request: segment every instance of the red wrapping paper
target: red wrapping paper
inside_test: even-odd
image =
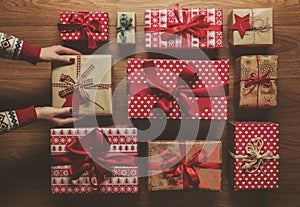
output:
[[[227,119],[227,103],[228,97],[226,93],[226,89],[228,82],[228,74],[229,60],[208,60],[204,61],[198,60],[172,60],[162,59],[158,60],[154,59],[132,59],[128,59],[128,88],[129,92],[128,99],[128,118],[160,118],[165,116],[169,119],[191,118],[194,119]],[[155,93],[151,90],[148,94],[140,91],[140,90],[153,88],[153,85],[149,84],[150,79],[159,81],[163,86],[169,89],[169,93],[173,94],[174,99],[169,98],[170,94],[166,93],[160,96],[159,92]],[[164,109],[161,107],[156,107],[157,105],[164,97],[168,99],[171,106],[168,110],[165,110],[165,114],[152,110],[156,108]],[[146,74],[144,66],[142,65],[148,62],[154,62],[155,74]],[[184,74],[187,66],[196,74],[190,81],[182,83],[184,79],[188,76]],[[205,94],[197,96],[189,92],[182,92],[187,90],[180,88],[183,87],[192,90],[207,90],[208,94]],[[183,98],[188,98],[188,104],[181,104]],[[185,97],[180,96],[181,92]]]
[[[230,151],[232,160],[231,163],[231,176],[233,187],[235,191],[242,190],[274,189],[279,188],[279,168],[278,170],[279,162],[279,146],[278,144],[279,140],[278,136],[279,132],[279,126],[277,123],[267,122],[242,122],[232,121],[231,123],[232,131],[231,136],[233,136],[232,145]],[[256,154],[261,158],[254,159]]]
[[[95,188],[91,183],[91,181],[95,181],[95,177],[90,177],[88,171],[84,172],[78,179],[74,180],[71,179],[70,170],[71,165],[57,165],[53,164],[54,156],[68,152],[66,146],[78,138],[80,139],[86,136],[94,130],[93,128],[66,128],[62,129],[51,129],[51,139],[50,137],[52,162],[51,171],[51,190],[53,194],[68,193],[138,193],[138,187],[137,166],[116,165],[111,168],[111,175],[105,177],[104,181],[101,182],[99,187]],[[135,128],[97,128],[107,136],[110,144],[109,153],[113,154],[115,153],[119,153],[131,156],[137,155],[137,132]]]
[[[145,46],[148,48],[219,48],[223,47],[222,17],[223,15],[221,8],[178,8],[177,4],[174,9],[151,9],[145,10]],[[186,30],[177,33],[173,36],[166,39],[164,36],[165,30],[161,29],[156,32],[157,28],[171,28],[168,32],[173,30],[177,30],[178,28],[173,29],[171,25],[189,25],[192,32]],[[199,27],[191,26],[192,25],[196,25],[199,21],[203,21]],[[187,16],[185,18],[183,12],[187,12]],[[198,20],[192,19],[195,17],[199,17]],[[208,23],[211,27],[206,27]],[[193,33],[193,31],[196,31],[197,34]],[[177,8],[178,10],[178,16],[177,13]]]

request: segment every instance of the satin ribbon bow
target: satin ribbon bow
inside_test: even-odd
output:
[[[198,111],[198,105],[196,102],[194,103],[190,100],[188,95],[191,94],[195,95],[197,97],[224,96],[224,91],[226,92],[227,85],[217,85],[210,88],[200,88],[192,89],[186,86],[189,82],[194,80],[197,76],[197,74],[193,68],[196,68],[191,64],[185,66],[182,71],[179,75],[176,87],[169,87],[164,84],[157,75],[156,69],[153,61],[145,61],[142,65],[144,69],[145,77],[149,86],[148,88],[140,90],[136,89],[131,93],[138,95],[155,95],[160,98],[156,103],[154,107],[161,108],[164,112],[168,112],[174,107],[173,102],[177,97],[179,102],[179,106],[181,106],[181,110],[186,110],[187,114],[192,115]]]
[[[263,169],[265,160],[279,159],[279,155],[275,155],[270,151],[269,150],[262,154],[261,150],[262,150],[264,143],[262,138],[258,137],[254,138],[251,138],[249,142],[247,144],[245,148],[246,154],[248,155],[244,156],[240,155],[236,155],[229,151],[229,153],[233,158],[237,159],[241,159],[245,161],[244,166],[243,164],[242,169],[246,171],[248,173],[253,173],[257,172],[256,176],[260,174],[260,173],[264,173]]]
[[[166,150],[161,153],[162,160],[160,164],[160,169],[162,169],[164,174],[170,182],[174,178],[182,175],[183,181],[183,188],[186,189],[198,187],[200,183],[200,179],[197,172],[196,168],[219,169],[221,169],[221,163],[213,162],[205,162],[208,158],[207,152],[203,149],[199,150],[190,160],[187,160],[186,155],[186,142],[179,142],[179,154],[172,151]],[[156,163],[152,166],[154,167]]]
[[[79,12],[75,14],[72,14],[68,20],[70,24],[58,24],[58,30],[61,32],[74,32],[79,31],[80,33],[80,39],[87,39],[88,41],[88,48],[97,48],[97,44],[95,39],[93,38],[92,33],[98,32],[97,33],[101,32],[101,27],[100,20],[95,20],[97,19],[90,20],[90,16],[89,12]]]
[[[93,187],[99,188],[103,181],[109,176],[111,176],[111,170],[112,166],[121,165],[131,166],[135,166],[135,158],[132,156],[127,156],[121,153],[109,152],[110,148],[110,144],[107,136],[98,129],[96,129],[91,132],[85,136],[81,138],[77,138],[68,144],[67,144],[66,148],[68,152],[59,153],[55,153],[51,158],[52,166],[66,165],[70,165],[69,170],[70,177],[72,181],[79,179],[86,171],[88,174],[89,179],[90,177],[90,182]]]
[[[153,32],[165,31],[165,32],[162,36],[162,40],[166,40],[170,34],[175,34],[182,33],[185,40],[186,39],[187,39],[186,33],[190,33],[195,36],[201,38],[206,37],[207,30],[221,30],[221,26],[219,25],[212,25],[208,22],[203,19],[205,19],[205,15],[200,14],[196,15],[191,19],[189,17],[189,11],[186,9],[182,9],[182,22],[179,13],[179,4],[175,4],[174,12],[177,22],[173,23],[167,23],[167,28],[160,27],[146,28],[146,31]]]
[[[245,88],[250,88],[250,92],[258,85],[264,85],[266,87],[271,87],[272,83],[271,80],[273,79],[267,77],[269,76],[270,70],[267,70],[266,72],[261,75],[257,77],[257,74],[255,73],[251,73],[249,78],[247,78],[241,81],[245,81]]]
[[[95,69],[95,65],[90,65],[88,69],[80,75],[76,82],[71,76],[63,74],[61,74],[60,81],[66,84],[65,89],[61,90],[59,93],[60,97],[64,98],[64,97],[75,92],[78,92],[81,98],[78,100],[80,98],[75,98],[75,102],[79,102],[74,105],[78,105],[81,101],[81,100],[86,101],[90,101],[94,103],[103,110],[105,109],[102,106],[95,102],[91,100],[89,95],[86,91],[85,89],[94,87],[95,86],[92,78],[85,78]],[[67,98],[67,103],[66,103],[62,106],[70,106],[69,100]]]
[[[117,33],[120,33],[119,36],[122,42],[126,42],[127,38],[126,30],[130,30],[134,28],[134,26],[132,26],[132,23],[133,19],[128,17],[128,15],[126,14],[121,14],[120,17],[120,23],[121,25],[117,27]]]

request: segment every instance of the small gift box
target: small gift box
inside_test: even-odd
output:
[[[178,4],[176,4],[174,9],[149,9],[145,11],[145,46],[148,48],[218,48],[223,47],[222,16],[222,8],[179,8]]]
[[[117,12],[117,43],[124,44],[135,44],[135,12]]]
[[[63,41],[69,41],[88,40],[88,48],[97,48],[97,44],[96,41],[108,41],[108,12],[60,12],[60,22],[58,25],[58,29],[60,33],[60,39]]]
[[[229,31],[229,42],[233,45],[273,45],[273,8],[255,8],[253,9],[234,9],[229,17],[229,25],[231,25]]]
[[[137,175],[138,171],[135,161],[135,157],[137,154],[137,130],[134,128],[97,128],[93,129],[81,128],[66,128],[62,129],[51,129],[51,190],[53,194],[64,193],[138,193],[138,179]]]
[[[91,115],[104,116],[112,114],[112,89],[111,66],[111,55],[83,55],[81,56],[68,56],[75,59],[75,63],[70,65],[70,64],[55,62],[52,65],[52,107],[73,107],[74,114],[83,115]]]
[[[202,119],[227,119],[228,79],[228,60],[182,60],[160,59],[134,59],[128,59],[128,87],[129,92],[128,99],[128,118],[161,118],[166,116],[169,119],[179,119],[183,118]]]
[[[149,167],[148,187],[149,191],[168,190],[206,189],[220,191],[221,189],[222,169],[221,146],[221,141],[176,141],[178,142],[170,141],[154,141],[148,143],[149,158],[148,169]]]
[[[231,164],[231,180],[235,191],[241,190],[260,189],[276,189],[279,187],[278,183],[279,179],[278,175],[279,155],[279,146],[278,144],[279,140],[278,136],[279,132],[279,124],[268,122],[242,122],[232,121],[230,127],[231,145],[229,153],[232,159]]]
[[[278,56],[274,55],[269,55],[265,56],[261,55],[252,55],[250,56],[242,56],[236,60],[235,68],[236,66],[236,77],[238,77],[236,91],[239,95],[238,105],[242,108],[266,108],[273,107],[277,106],[277,84],[278,62]]]

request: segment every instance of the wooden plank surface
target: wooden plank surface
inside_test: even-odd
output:
[[[175,3],[179,3],[184,7],[222,7],[224,11],[224,48],[217,50],[205,51],[208,57],[212,59],[230,59],[230,76],[229,119],[246,120],[268,120],[278,122],[280,126],[280,189],[276,191],[262,192],[232,192],[229,186],[228,175],[228,159],[226,155],[227,139],[226,127],[222,134],[223,148],[223,175],[222,192],[191,191],[185,192],[161,192],[151,193],[146,190],[146,178],[141,178],[141,193],[137,195],[82,195],[54,196],[50,194],[49,130],[52,126],[45,122],[37,122],[0,136],[0,162],[1,166],[0,177],[1,188],[0,193],[0,205],[6,207],[51,206],[143,206],[147,207],[158,206],[185,206],[242,207],[265,206],[280,207],[284,206],[293,207],[300,206],[300,166],[300,141],[298,137],[300,130],[297,124],[300,120],[299,100],[300,92],[299,86],[300,70],[300,63],[298,57],[300,53],[299,41],[300,29],[300,7],[299,0],[243,0],[232,1],[228,0],[180,1],[171,0],[167,2],[155,0],[139,2],[135,0],[105,0],[101,1],[93,0],[82,1],[78,0],[69,0],[64,2],[51,0],[2,0],[0,11],[0,31],[10,33],[23,39],[30,43],[44,47],[60,43],[56,25],[58,21],[60,11],[108,11],[110,18],[110,40],[115,40],[116,11],[134,11],[137,15],[137,31],[141,33],[144,29],[143,16],[144,10],[150,8],[172,8]],[[279,106],[273,110],[257,111],[236,109],[233,103],[234,58],[247,54],[274,54],[279,55]],[[40,63],[35,66],[26,63],[1,59],[0,70],[0,111],[25,107],[32,104],[39,105],[49,105],[51,101],[51,75],[50,63]],[[274,7],[274,36],[275,44],[269,47],[261,48],[230,48],[227,41],[228,22],[227,18],[232,8],[254,8],[257,7]],[[119,93],[113,97],[119,114],[126,114],[126,91],[119,90],[118,86],[126,79],[126,58],[114,64],[114,89]],[[148,54],[138,46],[136,49],[127,49],[129,53],[143,52],[132,57],[167,57],[159,54]],[[112,53],[117,61],[122,49],[114,44],[110,43],[103,53]],[[203,53],[184,50],[180,52],[190,59],[202,59]],[[169,137],[173,136],[172,129],[168,129],[163,136]],[[198,137],[204,137],[207,130],[202,127]],[[143,126],[143,122],[136,125]],[[145,150],[140,153],[145,155]],[[89,53],[94,51],[83,51]]]

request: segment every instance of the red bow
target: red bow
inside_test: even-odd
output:
[[[165,41],[170,34],[174,34],[183,33],[184,37],[184,39],[187,39],[186,34],[186,32],[190,33],[195,36],[200,37],[198,38],[206,37],[206,31],[210,31],[221,30],[221,26],[219,25],[211,25],[211,23],[204,21],[205,17],[205,15],[199,14],[195,16],[191,19],[189,19],[189,11],[186,9],[182,9],[182,21],[180,20],[179,13],[179,4],[175,4],[174,13],[175,16],[177,20],[177,22],[173,23],[168,22],[167,27],[168,28],[156,27],[150,28],[146,28],[146,31],[153,32],[165,31],[165,32],[162,36],[163,41],[164,39]]]
[[[91,20],[89,19],[90,17],[89,12],[79,12],[75,14],[72,14],[68,20],[70,24],[58,24],[58,30],[61,32],[72,32],[79,31],[80,33],[80,39],[87,39],[88,41],[88,48],[97,48],[96,40],[93,39],[92,33],[99,32],[101,32],[101,27],[100,20],[94,20],[96,19]]]
[[[203,149],[199,150],[193,157],[190,161],[186,159],[186,144],[183,140],[179,144],[180,154],[166,150],[161,153],[161,156],[163,160],[159,163],[152,163],[150,169],[158,168],[163,170],[164,175],[170,180],[175,177],[178,177],[182,175],[183,179],[183,189],[194,188],[200,185],[200,180],[197,172],[195,168],[198,167],[198,168],[217,169],[221,169],[221,163],[213,162],[204,162],[208,159],[207,152]]]
[[[267,77],[269,76],[270,70],[268,70],[260,76],[258,76],[258,78],[256,73],[251,73],[249,78],[244,79],[243,81],[245,81],[245,88],[250,88],[250,92],[258,85],[262,84],[263,85],[267,87],[271,87],[272,83],[271,80],[273,79]]]
[[[95,129],[84,137],[74,140],[65,147],[69,152],[61,153],[55,153],[52,157],[52,166],[65,165],[70,165],[69,172],[70,176],[72,180],[77,180],[83,173],[87,172],[90,179],[91,185],[98,188],[105,179],[107,177],[112,175],[110,170],[112,166],[118,165],[135,166],[135,158],[132,156],[127,156],[123,154],[119,153],[113,153],[109,152],[110,144],[106,135],[102,133],[99,129]],[[95,182],[96,183],[92,182],[92,177],[95,177]]]
[[[189,98],[188,94],[193,94],[198,97],[223,96],[227,88],[227,84],[223,85],[219,85],[209,88],[200,88],[192,89],[188,87],[184,87],[187,83],[193,80],[197,77],[197,74],[193,68],[196,68],[191,64],[187,65],[183,69],[179,75],[179,79],[175,88],[169,88],[164,84],[162,83],[157,75],[155,66],[153,61],[147,61],[142,64],[144,69],[145,77],[149,86],[148,88],[140,90],[136,89],[130,93],[137,95],[155,95],[160,98],[156,103],[155,107],[161,108],[164,112],[168,112],[174,107],[173,104],[174,98],[179,98],[179,105],[182,106],[180,110],[187,110],[187,114],[191,115],[198,111],[198,106],[197,102],[193,103]],[[184,81],[185,83],[181,82]]]

